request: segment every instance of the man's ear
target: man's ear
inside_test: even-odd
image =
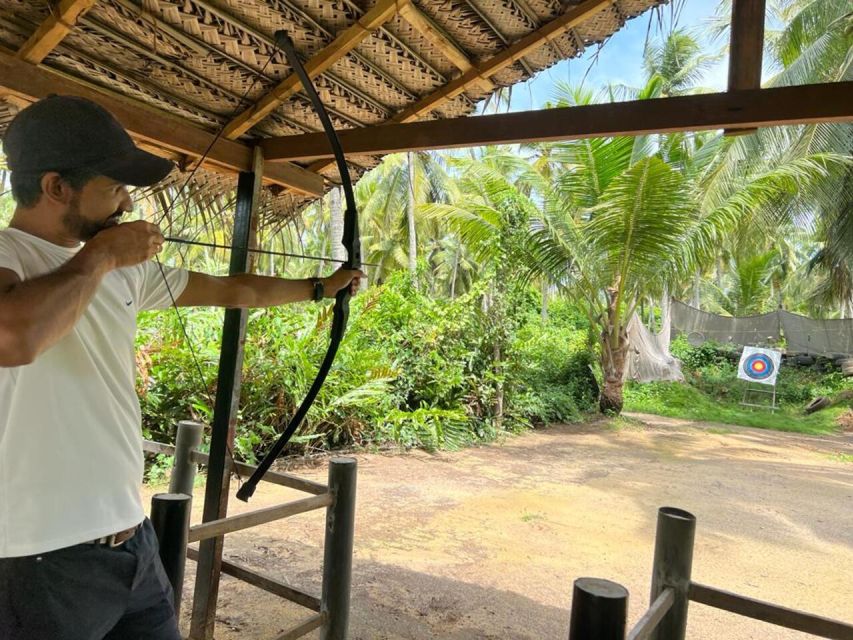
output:
[[[73,189],[61,176],[58,172],[46,172],[41,178],[40,184],[43,196],[55,203],[66,205],[70,202],[73,195]]]

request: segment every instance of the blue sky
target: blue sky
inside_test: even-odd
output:
[[[510,111],[518,111],[542,108],[544,103],[553,98],[554,87],[559,82],[568,82],[574,86],[584,80],[584,85],[594,90],[606,86],[610,83],[638,86],[643,84],[642,56],[650,19],[654,14],[650,12],[631,20],[600,49],[591,46],[580,58],[564,61],[540,73],[530,81],[513,87]],[[682,4],[677,26],[695,32],[707,54],[721,53],[726,43],[720,38],[713,41],[710,37],[708,21],[714,14],[719,0],[688,0]],[[707,73],[703,85],[716,90],[726,90],[728,56],[723,56]],[[670,25],[671,5],[665,5],[660,8],[663,29],[668,30]],[[650,37],[661,33],[656,16],[651,25]]]

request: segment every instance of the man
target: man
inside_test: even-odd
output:
[[[249,275],[217,277],[160,266],[151,260],[165,241],[157,226],[143,221],[120,223],[121,216],[133,207],[126,185],[147,186],[161,181],[173,168],[170,162],[138,149],[118,122],[100,106],[78,97],[52,96],[21,111],[10,124],[4,142],[17,207],[8,229],[0,230],[0,638],[7,640],[178,640],[179,635],[170,592],[150,523],[145,519],[139,493],[143,469],[138,398],[135,393],[134,336],[138,311],[169,307],[173,294],[179,306],[263,307],[333,295],[344,286],[356,288],[361,272],[340,270],[324,280],[287,280]]]

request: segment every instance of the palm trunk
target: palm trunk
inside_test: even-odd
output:
[[[697,267],[694,274],[693,293],[693,297],[692,304],[695,308],[699,309],[701,304],[700,289],[701,281],[701,270]]]
[[[495,423],[498,430],[502,428],[504,413],[504,386],[501,380],[501,360],[502,356],[500,343],[496,342],[493,349],[493,363],[498,382],[496,386],[495,409]]]
[[[408,267],[414,283],[417,288],[417,244],[415,220],[415,180],[414,153],[408,152],[407,158],[409,185],[409,195],[407,203],[407,212],[409,239],[409,244]]]
[[[549,283],[543,278],[541,285],[541,294],[542,298],[541,309],[541,320],[543,324],[548,322],[548,317],[549,288]]]
[[[455,299],[455,295],[456,281],[458,273],[458,265],[459,261],[458,256],[458,252],[455,252],[451,277],[450,290],[450,296],[451,300]]]
[[[627,333],[619,321],[616,289],[610,289],[608,293],[609,302],[601,336],[601,364],[604,380],[599,399],[599,408],[602,413],[613,414],[621,413],[623,405],[623,380],[628,344]]]
[[[346,250],[342,243],[344,222],[340,190],[336,187],[329,192],[330,214],[330,235],[331,257],[335,260],[340,260],[342,261],[346,259]]]
[[[664,287],[664,289],[661,300],[661,325],[659,333],[659,343],[662,347],[665,346],[665,351],[668,355],[671,341],[671,298],[669,294],[668,287]]]

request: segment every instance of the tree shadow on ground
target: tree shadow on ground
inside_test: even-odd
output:
[[[566,578],[566,608],[547,606],[521,594],[415,571],[394,565],[356,559],[353,566],[352,593],[349,636],[351,640],[487,640],[491,639],[540,640],[563,638],[567,636],[572,579]],[[221,582],[216,631],[216,639],[264,640],[275,637],[309,617],[313,612],[232,578],[223,575]],[[289,541],[284,547],[280,539],[274,549],[262,543],[261,550],[241,548],[240,555],[229,557],[267,575],[283,580],[309,593],[319,594],[321,589],[318,548]],[[188,562],[181,624],[186,632],[189,628],[195,565]],[[278,564],[282,559],[277,549],[281,549],[287,560],[284,565]],[[319,638],[318,631],[303,637]]]

